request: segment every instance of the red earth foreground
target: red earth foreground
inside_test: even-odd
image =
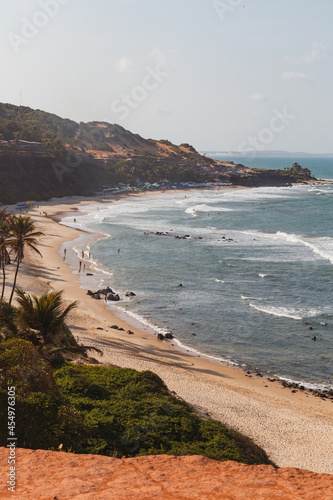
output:
[[[266,465],[250,466],[230,461],[219,462],[199,456],[186,456],[178,457],[163,455],[121,459],[115,459],[103,456],[74,454],[41,450],[16,449],[16,489],[15,494],[7,490],[9,449],[0,448],[0,464],[2,475],[0,490],[0,499],[15,498],[31,500],[65,500],[69,499],[86,500],[170,499],[181,500],[185,499],[216,500],[271,500],[308,499],[333,500],[333,475],[319,474],[303,470],[291,468],[276,469]]]

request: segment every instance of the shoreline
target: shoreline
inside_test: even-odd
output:
[[[217,419],[249,436],[266,451],[274,462],[281,467],[292,466],[319,472],[333,473],[333,466],[329,459],[333,443],[333,431],[331,401],[314,397],[302,391],[294,392],[285,388],[278,382],[271,382],[266,379],[250,377],[241,368],[229,366],[176,350],[168,343],[162,342],[148,332],[147,328],[139,329],[132,327],[133,335],[126,334],[129,325],[105,306],[104,301],[96,301],[87,296],[78,278],[61,258],[59,251],[61,245],[78,237],[84,232],[58,223],[59,212],[79,215],[80,208],[92,203],[109,203],[122,197],[116,197],[83,199],[78,197],[51,201],[29,210],[38,228],[46,234],[38,246],[44,259],[28,254],[18,284],[30,293],[38,293],[46,288],[63,289],[65,301],[79,300],[79,308],[72,313],[68,326],[81,343],[98,347],[104,352],[101,362],[141,370],[151,369],[162,378],[169,388],[200,412]],[[125,329],[124,333],[109,327],[113,324]],[[46,210],[49,216],[41,215]]]
[[[177,351],[183,354],[189,353],[188,355],[194,358],[200,357],[208,362],[225,366],[243,372],[247,377],[276,382],[291,390],[295,389],[304,391],[307,394],[329,399],[333,399],[333,387],[320,383],[313,383],[305,381],[299,381],[280,376],[271,376],[259,368],[252,369],[242,364],[241,361],[233,361],[209,354],[203,352],[192,346],[186,345],[175,336],[172,340],[164,339],[168,345],[173,347]],[[166,334],[167,330],[153,323],[148,319],[132,311],[127,310],[126,304],[131,301],[124,299],[119,302],[108,301],[105,306],[113,315],[126,323],[129,327],[133,327],[140,331],[143,335],[145,329],[149,335]],[[73,243],[80,239],[81,236],[90,236],[85,244],[108,237],[108,235],[81,228],[76,230],[84,233],[80,236],[63,244],[72,247]],[[59,212],[56,216],[51,217],[67,227],[73,227],[62,223],[63,219],[73,214],[68,212],[63,213]],[[100,279],[104,271],[94,267],[95,263],[87,261],[89,266],[86,270],[101,272]],[[78,217],[87,214],[78,210],[74,213]],[[84,280],[80,280],[81,288],[87,290]],[[73,273],[73,267],[67,262]],[[103,293],[100,301],[103,301]],[[83,275],[78,274],[79,277]],[[110,273],[110,280],[112,278]],[[152,192],[151,194],[157,194]],[[116,289],[115,293],[118,293]]]
[[[187,345],[175,335],[171,341],[164,339],[168,344],[173,346],[175,350],[181,353],[188,353],[195,358],[200,357],[210,362],[225,365],[243,372],[250,378],[260,378],[270,382],[275,381],[287,388],[291,390],[301,390],[308,394],[333,400],[333,386],[322,382],[312,382],[305,380],[298,380],[288,376],[272,374],[259,367],[251,367],[247,366],[240,360],[231,361],[225,358],[199,350],[196,346]],[[120,302],[116,302],[108,301],[106,305],[110,310],[112,314],[122,320],[130,326],[134,326],[143,333],[146,326],[150,335],[165,334],[168,330],[152,323],[150,319],[142,316],[138,312],[127,310],[127,304],[131,302],[122,297]],[[73,214],[69,212],[60,212],[51,217],[69,228],[76,229],[91,237],[84,243],[88,245],[92,241],[97,241],[104,238],[108,238],[111,235],[92,230],[88,227],[82,228],[76,228],[63,222],[64,219]],[[104,271],[95,267],[96,263],[88,261],[89,269],[93,269],[94,275],[100,273],[101,280]],[[75,215],[79,218],[88,214],[77,208]],[[93,290],[95,293],[109,284],[108,283],[101,286],[95,286]],[[84,279],[81,279],[81,287],[87,290],[89,289]],[[135,193],[130,196],[140,197],[145,193],[135,194]],[[149,191],[148,195],[156,195],[159,193]],[[70,247],[77,238],[74,240],[67,242]],[[112,281],[112,275],[106,272],[110,277]],[[229,190],[231,186],[223,188]],[[101,299],[103,300],[104,297],[103,293]],[[78,275],[83,278],[82,274]],[[116,289],[115,293],[119,293]]]

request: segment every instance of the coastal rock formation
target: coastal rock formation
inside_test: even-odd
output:
[[[109,293],[106,295],[107,299],[108,300],[115,301],[119,301],[120,299],[119,295],[114,293]]]
[[[88,196],[105,187],[113,189],[117,185],[135,184],[144,175],[143,182],[158,183],[165,178],[173,182],[204,182],[221,181],[237,185],[252,186],[274,186],[289,185],[293,182],[312,182],[310,172],[298,165],[289,171],[255,169],[228,161],[221,161],[198,153],[193,146],[186,143],[176,145],[167,140],[146,139],[125,129],[120,125],[103,122],[78,123],[40,110],[36,110],[23,106],[0,103],[0,135],[4,140],[0,140],[0,199],[2,203],[9,204],[28,199],[40,200],[71,195]],[[72,168],[72,157],[76,158],[77,165]],[[19,134],[22,139],[15,141],[15,135]]]
[[[183,500],[187,499],[232,500],[256,500],[260,499],[279,500],[312,499],[329,500],[333,499],[333,476],[292,468],[277,469],[266,465],[250,466],[231,461],[219,462],[199,456],[185,456],[177,457],[164,455],[122,459],[91,455],[77,455],[68,453],[40,450],[16,449],[16,487],[15,494],[8,490],[8,485],[3,481],[0,487],[0,498],[4,499],[16,497],[28,500],[67,500],[71,499],[80,500],[96,499],[103,500],[114,498],[119,500],[138,499],[142,500],[146,499]],[[4,475],[9,469],[7,462],[9,453],[7,448],[0,448],[0,465]]]
[[[100,300],[102,294],[107,300],[114,301],[118,301],[120,300],[120,296],[109,287],[106,287],[108,288],[98,290],[97,292],[93,292],[90,290],[87,291],[87,295],[88,295],[95,299]]]

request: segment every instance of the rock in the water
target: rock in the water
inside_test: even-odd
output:
[[[175,337],[169,332],[165,334],[164,338],[167,339],[172,339]]]
[[[110,293],[112,294],[116,293],[109,287],[107,287],[107,288],[99,290],[97,291],[101,294],[106,295]]]
[[[128,291],[128,292],[125,293],[125,296],[128,297],[133,297],[137,295],[133,292]]]
[[[157,338],[160,340],[164,340],[165,338],[165,336],[163,334],[159,333],[158,332]]]
[[[107,295],[107,299],[113,301],[119,301],[120,299],[119,295],[117,294],[112,293],[108,293]]]

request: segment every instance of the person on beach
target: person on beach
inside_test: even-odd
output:
[[[82,249],[81,256],[82,254],[82,259],[84,259],[84,251]]]
[[[64,250],[64,255],[63,260],[65,260],[66,256],[66,247]]]
[[[80,259],[79,266],[79,272],[81,272],[82,262]]]
[[[76,219],[74,217],[74,223],[76,223]]]

